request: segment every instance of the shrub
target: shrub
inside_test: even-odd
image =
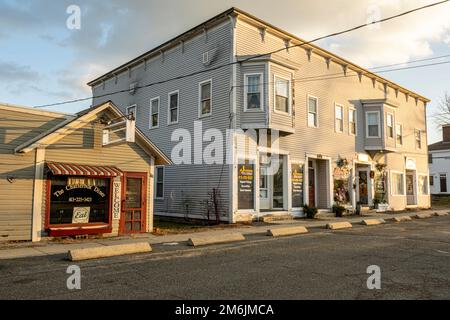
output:
[[[303,209],[308,219],[315,219],[316,216],[318,212],[318,209],[315,207],[309,206],[304,204]]]
[[[345,211],[346,211],[345,207],[344,207],[340,205],[334,205],[333,208],[333,213],[335,213],[336,217],[342,217]]]

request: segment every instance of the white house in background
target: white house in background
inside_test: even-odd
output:
[[[430,181],[430,188],[431,194],[436,195],[441,195],[450,194],[450,128],[450,124],[448,124],[443,126],[443,140],[429,146],[429,159]]]

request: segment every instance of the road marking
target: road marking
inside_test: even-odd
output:
[[[449,252],[439,250],[435,250],[439,253],[448,254],[450,254]]]

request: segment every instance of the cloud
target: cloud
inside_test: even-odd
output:
[[[39,78],[39,74],[35,71],[29,66],[24,65],[20,65],[14,62],[0,62],[0,82],[9,83],[19,81],[31,82],[35,81]]]
[[[132,1],[118,0],[76,0],[81,9],[81,30],[70,30],[66,29],[67,7],[72,4],[73,0],[22,0],[18,1],[1,1],[0,6],[0,29],[6,37],[20,34],[35,35],[40,41],[51,43],[67,51],[67,55],[60,57],[66,61],[66,66],[56,71],[57,77],[50,73],[41,76],[51,78],[59,88],[58,92],[84,96],[89,93],[87,82],[166,41],[171,38],[229,8],[235,6],[304,39],[311,39],[367,22],[377,18],[382,18],[430,3],[430,0],[361,0],[357,2],[353,0],[328,1],[322,0],[311,1],[285,0],[282,4],[269,0],[259,0],[256,7],[255,1],[239,0],[212,1],[208,0],[174,0],[158,1],[136,0]],[[383,24],[320,42],[319,45],[363,66],[368,67],[401,62],[433,55],[433,44],[446,41],[450,45],[450,3],[409,15]],[[28,67],[15,65],[20,74],[5,70],[0,66],[0,79],[11,77],[27,78],[39,76]],[[34,58],[30,51],[30,62]]]

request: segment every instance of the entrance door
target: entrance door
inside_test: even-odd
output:
[[[366,171],[358,171],[358,201],[363,205],[368,205],[368,172]]]
[[[284,207],[284,194],[283,190],[284,186],[283,173],[283,161],[281,157],[280,158],[277,174],[273,175],[273,193],[272,195],[273,203],[272,205],[273,209],[281,209],[281,211]]]
[[[407,205],[416,205],[415,188],[415,176],[413,172],[407,172],[406,175],[406,187],[407,201]]]
[[[270,208],[269,185],[270,181],[270,177],[268,174],[268,165],[266,164],[261,163],[260,166],[260,176],[259,181],[260,187],[259,185],[260,191],[260,210],[269,210]]]
[[[315,202],[316,197],[315,190],[315,170],[312,161],[309,161],[308,168],[308,184],[309,194],[308,205],[311,207],[315,207],[316,205],[316,200]]]
[[[147,175],[143,173],[125,173],[123,182],[122,199],[121,234],[142,233],[146,231],[146,195]]]

